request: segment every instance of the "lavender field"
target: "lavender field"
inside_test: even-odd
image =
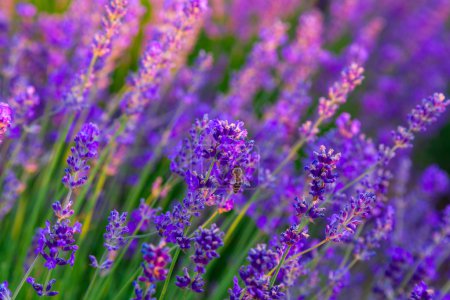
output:
[[[235,300],[373,299],[450,300],[450,112],[450,14],[449,0],[0,0],[0,300],[51,298],[69,300],[111,299],[158,300],[230,299]]]

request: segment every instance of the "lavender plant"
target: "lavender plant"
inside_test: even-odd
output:
[[[24,1],[2,0],[0,10],[0,300],[34,299],[44,297],[67,299],[258,299],[450,299],[450,204],[449,125],[447,108],[450,102],[443,93],[449,90],[450,3],[446,0],[421,1],[169,0],[104,0]]]

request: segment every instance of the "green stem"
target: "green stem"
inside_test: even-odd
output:
[[[120,299],[120,297],[119,297],[127,288],[135,279],[135,278],[139,276],[139,275],[142,271],[140,265],[136,270],[130,277],[127,281],[119,291],[113,299],[113,300]]]
[[[292,246],[290,244],[285,250],[281,259],[276,268],[275,274],[272,277],[270,283],[270,287],[273,287],[278,276],[280,270]]]
[[[159,300],[163,300],[166,294],[170,280],[172,274],[176,264],[178,258],[181,251],[182,250],[178,247],[176,251],[172,260],[172,262],[163,287]]]
[[[34,267],[36,262],[38,258],[38,256],[37,256],[32,263],[23,277],[21,281],[17,287],[11,299],[12,300],[16,299],[16,298],[18,295],[26,280],[29,276]]]

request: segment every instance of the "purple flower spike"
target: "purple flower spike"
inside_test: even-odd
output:
[[[13,121],[13,112],[9,105],[3,102],[0,102],[0,144],[1,144],[6,133],[8,129],[9,128],[10,128]]]
[[[75,147],[71,148],[72,155],[67,159],[68,167],[65,171],[65,174],[62,181],[69,189],[72,189],[84,185],[87,180],[87,173],[91,167],[86,163],[97,156],[98,146],[98,139],[100,132],[96,124],[89,123],[84,125],[75,138]]]
[[[57,222],[53,225],[48,221],[46,222],[46,226],[38,231],[37,240],[37,244],[35,252],[41,255],[46,260],[45,267],[49,269],[53,269],[58,265],[62,266],[67,265],[74,266],[75,254],[79,247],[75,243],[74,235],[81,233],[81,225],[78,221],[72,226],[70,221],[68,218],[73,214],[73,210],[71,208],[71,202],[63,208],[59,202],[55,202],[52,206],[56,217],[58,218]]]
[[[330,149],[327,151],[326,147],[322,145],[319,150],[319,152],[314,152],[315,159],[313,161],[310,165],[304,168],[309,172],[309,176],[312,180],[311,184],[310,193],[313,197],[313,203],[319,200],[323,201],[327,186],[328,186],[335,182],[337,177],[337,174],[333,172],[336,168],[336,165],[340,158],[340,153],[334,154],[334,150]]]
[[[197,231],[194,238],[195,244],[195,250],[194,255],[191,256],[192,261],[196,264],[196,272],[203,274],[206,270],[205,269],[206,265],[213,259],[219,257],[219,255],[216,250],[223,245],[223,239],[224,233],[220,231],[216,224],[212,224],[211,229],[205,229],[201,228]]]
[[[328,239],[337,242],[339,242],[348,237],[354,234],[358,226],[363,220],[369,216],[372,208],[372,206],[375,201],[375,195],[372,193],[361,193],[357,199],[353,198],[351,200],[350,206],[347,206],[341,211],[339,215],[335,214],[331,217],[330,222],[326,227],[326,235]]]
[[[143,276],[139,277],[139,281],[153,283],[157,281],[161,281],[165,280],[168,272],[166,268],[167,264],[169,264],[171,260],[170,251],[169,247],[165,247],[165,242],[161,242],[158,246],[153,245],[144,243],[142,246],[142,251],[144,263],[142,263],[143,271]]]
[[[129,231],[127,225],[125,225],[127,218],[127,214],[126,212],[119,214],[116,210],[112,210],[110,215],[108,219],[108,224],[106,228],[106,233],[104,234],[105,242],[104,246],[110,251],[116,251],[122,247],[126,244],[124,237]]]
[[[430,300],[434,299],[434,291],[428,288],[427,284],[425,282],[421,281],[415,285],[413,291],[412,291],[409,299],[412,300]]]

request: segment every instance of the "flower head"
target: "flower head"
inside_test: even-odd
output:
[[[169,248],[165,246],[165,242],[161,242],[158,246],[151,244],[144,243],[142,246],[142,253],[144,261],[142,264],[143,270],[143,275],[139,277],[139,280],[143,282],[154,283],[157,281],[161,281],[165,280],[168,272],[166,268],[167,264],[169,264],[171,260],[170,252]]]
[[[199,273],[206,273],[205,266],[213,259],[219,257],[219,255],[217,252],[218,248],[223,245],[223,239],[224,233],[220,231],[216,224],[213,224],[210,229],[206,229],[200,228],[196,233],[194,237],[194,241],[195,251],[191,257],[192,261],[196,264],[196,271]]]
[[[62,181],[70,189],[84,185],[87,180],[87,173],[91,167],[86,163],[97,156],[98,146],[98,140],[100,133],[98,126],[92,123],[84,124],[80,131],[76,136],[74,140],[76,146],[71,148],[72,155],[67,158],[68,167],[65,171],[65,174]]]
[[[313,201],[324,200],[324,195],[326,191],[326,187],[335,182],[337,177],[337,173],[332,172],[336,169],[336,165],[340,158],[340,153],[334,154],[334,149],[326,149],[326,147],[322,145],[319,149],[319,152],[314,152],[315,159],[313,161],[310,165],[304,168],[309,172],[309,177],[313,180],[310,184],[310,193],[313,197]]]

